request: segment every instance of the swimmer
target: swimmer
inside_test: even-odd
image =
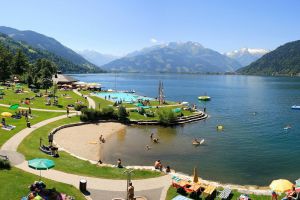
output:
[[[146,150],[150,150],[152,148],[148,145],[146,145],[145,148]]]

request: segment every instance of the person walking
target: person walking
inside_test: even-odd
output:
[[[66,107],[67,117],[69,117],[69,107],[68,106]]]
[[[52,146],[53,142],[53,134],[51,132],[48,136],[49,147],[50,146]]]
[[[134,200],[134,185],[133,187],[132,182],[129,183],[128,192],[128,199],[130,200]]]

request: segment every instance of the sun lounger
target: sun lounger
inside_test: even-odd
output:
[[[205,198],[213,194],[216,189],[216,187],[211,185],[210,185],[207,187],[206,188],[203,192],[202,194]]]
[[[228,197],[229,197],[231,193],[231,189],[229,188],[224,188],[224,190],[220,192],[220,194],[218,196],[219,199],[228,199]]]
[[[9,125],[2,126],[2,129],[5,130],[10,131],[14,129],[15,127],[16,129],[16,126],[10,125]]]

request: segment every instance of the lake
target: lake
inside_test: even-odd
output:
[[[129,90],[134,89],[138,94],[153,97],[158,96],[158,81],[163,80],[166,99],[177,101],[186,101],[192,104],[197,104],[201,109],[206,105],[209,118],[203,121],[174,127],[144,126],[131,126],[125,132],[114,135],[105,148],[105,162],[115,163],[120,157],[125,165],[153,165],[155,160],[161,159],[163,165],[169,165],[177,171],[191,174],[194,166],[198,168],[199,176],[205,179],[227,183],[261,185],[269,185],[273,179],[286,178],[292,181],[300,177],[300,171],[297,166],[300,162],[300,111],[290,109],[291,105],[300,104],[300,77],[270,77],[221,75],[155,74],[97,74],[71,75],[81,81],[90,82],[98,82],[108,89]],[[205,105],[197,100],[197,97],[206,93],[213,99]],[[152,131],[160,137],[160,144],[151,144],[149,136]],[[194,147],[190,142],[196,137],[205,139],[204,145]],[[215,129],[218,124],[224,125],[224,131],[219,132]],[[153,148],[148,151],[144,149],[147,143]],[[288,125],[292,125],[291,129],[287,131],[282,129]]]

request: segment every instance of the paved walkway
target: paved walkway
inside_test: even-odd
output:
[[[89,104],[89,108],[97,109],[96,108],[96,104],[94,100],[88,96],[85,95],[87,98]],[[77,89],[73,89],[73,92],[80,96],[82,96],[82,95]]]

